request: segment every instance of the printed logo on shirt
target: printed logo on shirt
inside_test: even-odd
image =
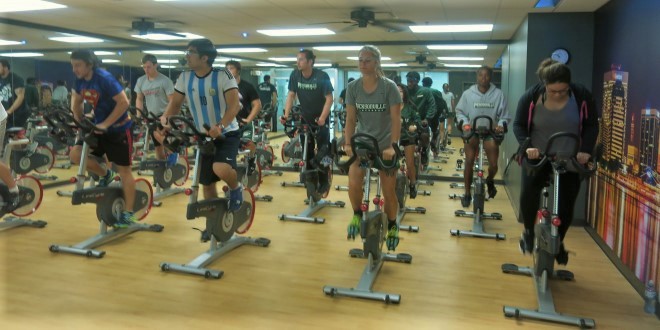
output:
[[[386,104],[360,103],[356,103],[356,108],[358,111],[365,112],[384,112],[386,109]]]
[[[217,93],[215,89],[211,88],[209,90],[209,95],[212,96],[216,96],[216,92]]]
[[[475,109],[482,108],[495,108],[495,104],[494,103],[484,102],[476,102],[474,103],[474,107]]]
[[[98,101],[100,96],[96,90],[91,90],[83,89],[81,94],[84,100],[94,108],[96,108],[97,104]]]
[[[12,97],[12,91],[11,84],[7,84],[3,86],[2,86],[0,90],[0,101],[4,102],[8,102]]]
[[[297,84],[298,89],[305,90],[315,90],[317,89],[317,85],[314,81],[314,83],[306,83],[298,82],[298,86]]]

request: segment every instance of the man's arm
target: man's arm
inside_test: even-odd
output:
[[[136,98],[136,108],[142,110],[144,110],[144,94],[140,92],[138,92]],[[139,113],[138,114],[139,116]]]
[[[261,110],[262,109],[262,105],[260,100],[261,99],[257,98],[251,101],[251,111],[247,118],[245,120],[246,123],[249,123],[253,121],[257,116]]]
[[[169,123],[167,122],[169,117],[174,116],[180,113],[181,107],[185,99],[185,95],[179,92],[175,92],[168,96],[169,102],[167,106],[165,111],[161,117],[161,124],[166,127]]]
[[[83,100],[77,92],[73,89],[71,91],[71,110],[73,114],[75,119],[78,121],[80,121],[83,115]]]
[[[128,98],[125,92],[122,91],[114,96],[113,95],[113,99],[116,103],[116,105],[108,117],[101,123],[96,126],[102,128],[106,128],[106,129],[112,125],[128,110],[129,104]]]
[[[240,105],[238,92],[238,88],[233,88],[228,90],[224,94],[227,105],[227,109],[224,114],[221,120],[220,124],[225,127],[228,127],[240,111]]]
[[[277,105],[278,99],[278,94],[276,90],[274,89],[273,89],[271,101],[272,108],[275,109]]]
[[[292,91],[289,91],[287,95],[287,98],[285,103],[284,116],[285,118],[289,118],[289,116],[291,109],[293,105],[294,98],[296,97],[296,93]]]
[[[333,98],[332,93],[330,93],[326,95],[325,100],[326,100],[324,105],[323,108],[322,114],[321,114],[317,123],[322,126],[323,124],[324,126],[325,121],[328,117],[330,113],[330,109],[333,103]]]
[[[23,104],[25,95],[25,89],[22,87],[20,87],[15,89],[15,93],[17,97],[12,104],[10,108],[5,111],[9,114],[11,114],[14,112]]]

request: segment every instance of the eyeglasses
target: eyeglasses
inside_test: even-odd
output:
[[[192,54],[199,54],[199,52],[195,50],[190,49],[185,51],[185,55],[188,56]]]
[[[554,90],[546,88],[546,92],[549,94],[556,95],[564,95],[568,93],[570,89],[571,88],[567,88],[562,90]]]

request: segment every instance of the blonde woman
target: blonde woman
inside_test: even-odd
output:
[[[384,160],[392,160],[396,154],[392,145],[398,142],[400,136],[402,99],[395,83],[385,77],[381,68],[381,52],[374,46],[366,45],[359,52],[359,68],[362,76],[348,85],[346,95],[346,109],[347,113],[345,143],[344,149],[350,157],[353,153],[350,144],[351,139],[354,133],[364,133],[374,136],[377,140]],[[382,191],[385,202],[384,209],[388,219],[387,246],[389,250],[395,250],[399,240],[398,235],[399,229],[396,223],[396,217],[398,210],[398,204],[395,192],[396,176],[387,174],[381,170],[380,175]],[[359,233],[361,214],[360,206],[363,197],[362,185],[365,175],[365,171],[359,167],[358,162],[354,162],[349,169],[349,198],[354,211],[353,217],[348,227],[348,236],[354,238]]]

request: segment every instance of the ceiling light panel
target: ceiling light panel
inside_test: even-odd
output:
[[[311,29],[284,29],[262,30],[257,30],[257,32],[268,36],[281,37],[309,36],[332,35],[336,33],[326,28],[313,28]]]
[[[475,32],[490,32],[493,28],[493,24],[472,24],[468,25],[421,25],[409,26],[410,30],[415,33],[452,33]]]

